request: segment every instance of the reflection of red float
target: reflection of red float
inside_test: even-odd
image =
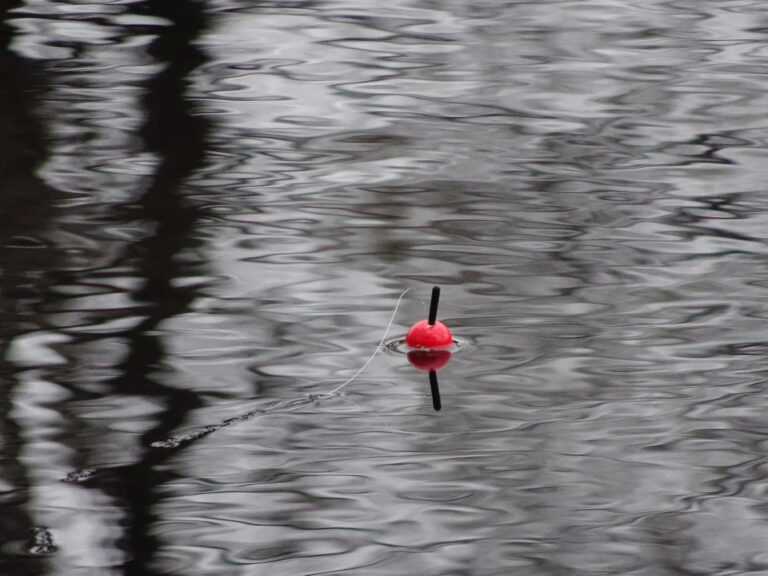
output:
[[[407,353],[408,361],[417,369],[428,372],[433,371],[437,371],[447,365],[451,357],[451,352],[447,350],[414,350]]]

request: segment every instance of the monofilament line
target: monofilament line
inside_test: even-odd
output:
[[[382,348],[388,336],[400,305],[404,296],[412,289],[407,287],[401,294],[397,302],[381,339],[375,350],[363,365],[349,378],[347,380],[331,391],[322,395],[325,396],[331,396],[337,393],[351,382],[368,367],[378,353]]]

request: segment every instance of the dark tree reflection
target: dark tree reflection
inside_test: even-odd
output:
[[[180,278],[199,273],[199,264],[188,257],[189,251],[195,247],[194,230],[199,216],[199,209],[184,197],[182,186],[191,173],[200,167],[204,157],[207,126],[185,95],[189,73],[203,61],[203,56],[193,42],[206,25],[202,4],[185,0],[155,0],[136,5],[133,10],[167,19],[171,25],[161,30],[150,48],[151,55],[166,67],[147,84],[145,102],[146,120],[141,133],[147,149],[157,155],[160,161],[148,189],[135,205],[138,219],[151,223],[154,233],[142,241],[137,248],[137,273],[144,281],[133,297],[146,305],[147,313],[145,319],[124,335],[129,345],[129,353],[120,367],[120,376],[111,382],[115,392],[154,398],[164,406],[155,426],[142,436],[144,455],[132,464],[102,471],[89,482],[90,486],[103,489],[125,507],[129,517],[122,546],[128,556],[125,574],[160,574],[155,559],[159,544],[150,527],[156,520],[154,509],[158,502],[157,487],[174,476],[161,465],[175,452],[152,449],[151,444],[168,436],[200,403],[196,393],[165,385],[156,373],[165,355],[162,339],[156,330],[162,322],[185,311],[197,295],[195,288],[174,281]]]
[[[61,255],[46,240],[46,231],[51,227],[56,193],[35,176],[35,172],[46,156],[44,132],[35,113],[39,95],[44,89],[43,71],[33,62],[19,56],[9,49],[15,33],[8,23],[10,11],[19,4],[13,1],[0,1],[0,469],[5,487],[0,496],[0,573],[22,576],[47,573],[46,557],[33,555],[34,534],[46,532],[34,526],[29,509],[28,471],[20,458],[24,446],[19,427],[12,416],[13,395],[19,383],[16,371],[4,362],[13,337],[39,321],[36,315],[37,304],[47,298],[41,276],[58,262]]]

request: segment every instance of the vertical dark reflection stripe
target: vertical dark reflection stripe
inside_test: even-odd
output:
[[[440,411],[442,407],[438,381],[436,371],[434,370],[430,370],[429,375],[430,389],[433,403],[433,407],[435,411]]]
[[[29,576],[49,573],[47,559],[28,555],[34,528],[29,508],[28,469],[19,459],[23,446],[21,431],[11,416],[13,394],[19,383],[15,372],[5,361],[12,338],[40,322],[36,312],[37,304],[47,297],[41,279],[44,273],[58,263],[61,256],[44,238],[54,219],[53,203],[57,194],[35,176],[35,171],[47,154],[43,129],[35,114],[35,108],[45,84],[43,70],[35,63],[17,55],[10,48],[14,32],[8,21],[12,9],[18,6],[18,2],[3,0],[0,4],[0,476],[11,488],[0,492],[0,573]]]
[[[199,215],[198,207],[184,198],[182,186],[191,173],[200,167],[204,159],[207,125],[203,117],[197,114],[186,96],[189,73],[204,61],[203,54],[194,46],[194,40],[207,25],[202,4],[188,0],[152,0],[135,5],[132,9],[142,14],[160,17],[170,22],[150,46],[151,55],[166,66],[146,86],[145,106],[146,120],[141,133],[147,149],[158,156],[159,163],[149,188],[136,204],[138,217],[153,224],[154,233],[137,245],[137,273],[144,283],[133,297],[146,303],[147,316],[138,326],[124,334],[129,346],[129,353],[120,367],[120,376],[111,382],[116,392],[158,399],[165,409],[158,415],[157,425],[142,436],[142,443],[146,448],[141,458],[132,464],[107,470],[95,478],[91,485],[102,489],[124,506],[128,516],[124,538],[120,543],[128,558],[124,568],[124,574],[145,576],[163,573],[155,561],[159,543],[151,530],[157,520],[155,509],[159,502],[158,487],[174,477],[174,473],[162,465],[177,451],[151,449],[151,443],[166,438],[201,402],[194,392],[167,386],[155,374],[165,355],[163,343],[155,330],[162,322],[184,312],[197,295],[196,289],[173,282],[178,278],[198,273],[199,264],[179,257],[195,246],[194,231]]]

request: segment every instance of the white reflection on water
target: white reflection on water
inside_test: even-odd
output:
[[[0,64],[2,120],[21,117],[38,131],[0,131],[4,190],[1,243],[6,416],[2,419],[7,541],[0,554],[18,573],[201,574],[393,574],[753,574],[768,569],[764,489],[766,205],[763,192],[766,149],[765,10],[754,2],[421,2],[188,2],[67,3],[37,0],[2,13],[14,34]],[[441,316],[459,336],[474,342],[441,372],[442,412],[433,412],[426,379],[397,354],[383,354],[340,396],[311,401],[352,375],[374,349],[397,294],[410,285],[423,294],[432,282],[444,286]],[[168,448],[162,441],[293,399],[308,399],[285,411],[265,410]],[[427,310],[414,295],[395,320],[400,330]],[[30,558],[40,534],[52,538],[57,550]]]

